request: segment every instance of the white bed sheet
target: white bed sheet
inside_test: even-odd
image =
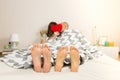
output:
[[[92,60],[90,60],[84,64],[79,67],[79,72],[74,72],[76,73],[70,72],[70,71],[69,67],[64,67],[62,70],[62,72],[54,72],[54,68],[52,67],[51,71],[48,73],[37,73],[32,70],[34,69],[14,69],[8,66],[2,62],[0,62],[0,80],[120,80],[120,62],[109,57],[105,55],[104,55],[100,57]]]

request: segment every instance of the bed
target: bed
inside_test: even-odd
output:
[[[26,69],[15,69],[8,66],[5,63],[1,62],[0,63],[0,80],[120,80],[120,62],[104,54],[105,55],[100,56],[99,58],[95,58],[91,60],[90,60],[79,67],[79,72],[70,72],[70,70],[68,66],[64,67],[62,70],[62,72],[54,72],[54,68],[52,67],[51,71],[48,73],[38,73],[34,72],[32,68]]]

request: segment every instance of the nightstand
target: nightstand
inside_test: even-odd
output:
[[[120,53],[119,51],[118,59],[120,62]]]
[[[119,47],[113,46],[115,47],[106,47],[100,46],[97,48],[105,54],[115,59],[118,58],[119,51]]]
[[[0,51],[0,57],[4,56],[5,55],[9,54],[14,50],[10,49],[5,49],[2,51]]]
[[[4,56],[2,55],[2,51],[0,51],[0,57]]]

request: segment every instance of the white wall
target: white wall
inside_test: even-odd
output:
[[[41,28],[47,27],[48,23],[52,21],[60,22],[65,21],[67,21],[71,27],[71,28],[78,29],[91,41],[93,42],[93,37],[92,30],[96,25],[97,33],[97,37],[102,36],[108,36],[109,40],[111,40],[115,41],[115,45],[119,46],[120,48],[120,40],[119,36],[120,32],[120,21],[120,1],[118,0],[0,0],[0,49],[2,49],[4,44],[6,44],[9,40],[10,35],[13,33],[18,33],[20,37],[20,41],[19,48],[25,47],[35,42],[39,42],[40,38],[39,32]]]

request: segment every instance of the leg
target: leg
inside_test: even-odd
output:
[[[43,72],[46,73],[50,71],[51,67],[51,52],[50,48],[46,45],[43,45],[43,56],[44,60],[43,67]]]
[[[80,57],[78,49],[74,48],[76,47],[71,46],[70,48],[70,52],[71,62],[71,72],[78,72],[80,61]]]
[[[34,70],[34,71],[39,72],[41,72],[41,53],[42,53],[40,44],[35,44],[31,50],[31,54],[33,62]]]
[[[55,71],[60,72],[61,72],[65,58],[67,57],[68,49],[68,47],[61,47],[58,51],[56,60]]]

